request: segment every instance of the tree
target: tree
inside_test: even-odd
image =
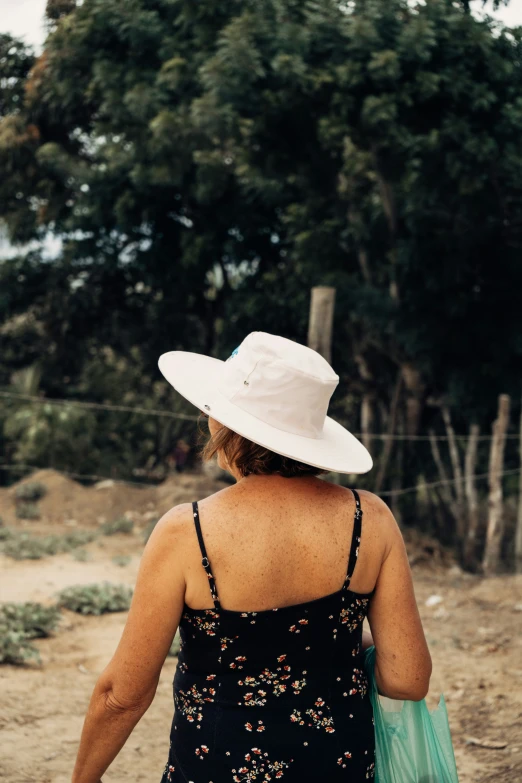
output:
[[[437,411],[425,406],[428,399],[452,405],[455,430],[468,430],[468,415],[487,430],[499,387],[518,399],[522,327],[518,296],[521,281],[522,105],[518,90],[522,74],[522,33],[470,15],[466,3],[432,0],[415,7],[405,0],[357,0],[351,4],[330,0],[282,0],[190,3],[183,0],[85,0],[81,5],[54,3],[51,34],[26,83],[24,112],[0,123],[0,211],[17,240],[51,230],[63,240],[63,254],[51,265],[56,294],[48,322],[60,301],[67,327],[54,329],[58,370],[69,359],[78,379],[83,357],[70,355],[80,342],[91,352],[109,344],[119,355],[139,344],[148,373],[166,344],[225,355],[252,329],[265,329],[306,341],[309,286],[323,284],[337,287],[333,363],[343,377],[335,408],[353,422],[362,397],[379,430],[388,426],[392,409],[402,430],[413,434],[432,422]],[[411,453],[403,469],[413,480],[419,469]]]

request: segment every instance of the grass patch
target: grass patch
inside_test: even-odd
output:
[[[42,518],[41,517],[40,511],[36,503],[30,502],[21,502],[16,504],[16,514],[17,518],[33,520]]]
[[[109,522],[103,523],[100,527],[100,532],[104,535],[113,535],[119,533],[128,534],[132,532],[134,525],[133,520],[130,520],[125,517],[121,517]]]
[[[15,491],[15,497],[17,501],[35,502],[44,497],[47,492],[47,488],[42,482],[28,482],[17,487]]]
[[[12,531],[10,535],[4,540],[3,547],[4,554],[17,560],[28,559],[38,559],[64,552],[71,551],[93,540],[96,536],[96,532],[85,530],[79,530],[63,535],[36,536],[23,532]]]
[[[84,549],[80,548],[77,548],[72,550],[71,554],[74,560],[81,562],[89,561],[93,559],[91,553]]]
[[[99,615],[110,612],[127,611],[130,606],[133,590],[126,585],[116,585],[106,581],[100,584],[82,585],[72,586],[61,590],[58,594],[58,605],[84,615]]]
[[[130,563],[132,558],[130,555],[117,555],[112,558],[112,562],[117,565],[121,567],[124,567]]]
[[[0,541],[4,541],[9,539],[16,535],[15,530],[9,527],[0,527]]]
[[[57,626],[60,619],[60,612],[57,606],[48,607],[34,602],[26,602],[24,603],[9,603],[0,605],[0,663],[20,665],[33,661],[41,662],[39,651],[30,643],[30,639],[48,637]]]

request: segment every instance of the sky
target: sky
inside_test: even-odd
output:
[[[46,0],[0,0],[0,32],[10,33],[16,37],[21,38],[27,43],[33,45],[38,53],[42,45],[45,35],[43,22]],[[508,26],[522,25],[522,0],[511,0],[510,5],[493,14]],[[477,9],[481,6],[480,2],[476,3]],[[491,12],[491,8],[485,8]]]

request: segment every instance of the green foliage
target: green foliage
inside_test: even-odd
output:
[[[15,496],[17,500],[32,502],[38,501],[40,499],[47,493],[47,487],[40,482],[28,482],[18,486],[15,491]]]
[[[132,532],[134,525],[134,521],[125,517],[121,517],[102,524],[99,529],[101,533],[108,536],[117,534],[119,533],[128,534]]]
[[[41,515],[38,505],[36,503],[26,502],[21,502],[16,504],[16,515],[18,518],[31,520],[40,519]]]
[[[0,384],[27,366],[40,368],[46,395],[67,394],[96,401],[193,412],[158,377],[156,359],[166,348],[200,351],[225,358],[249,330],[263,329],[306,342],[310,285],[336,285],[333,363],[341,378],[331,412],[352,426],[358,420],[362,398],[371,399],[375,431],[384,431],[397,377],[403,378],[397,426],[412,434],[432,426],[437,413],[426,401],[449,400],[457,432],[466,431],[472,417],[488,432],[500,389],[519,399],[522,317],[518,294],[522,283],[522,172],[521,131],[522,33],[470,14],[468,1],[357,0],[352,3],[282,0],[198,5],[137,0],[58,0],[48,8],[53,31],[29,76],[12,82],[23,99],[0,120],[0,212],[13,240],[22,242],[50,231],[64,243],[51,264],[35,253],[0,263]],[[117,413],[8,402],[0,420],[12,459],[107,475],[116,465],[123,474],[154,472],[176,438],[193,431],[193,423]],[[414,483],[419,471],[431,478],[432,461],[419,465],[410,455],[404,461],[405,482]],[[29,58],[18,42],[15,61]]]
[[[112,562],[117,565],[123,567],[127,566],[131,561],[132,557],[128,555],[117,555],[112,558]]]
[[[5,33],[0,33],[0,68],[2,75],[2,80],[0,84],[0,117],[17,114],[22,108],[23,102],[23,89],[25,80],[34,62],[32,50],[20,41]]]
[[[37,559],[73,550],[91,541],[96,537],[96,533],[89,531],[76,531],[63,535],[34,536],[27,533],[13,530],[6,538],[3,548],[4,554],[15,559]]]
[[[20,631],[12,630],[5,622],[0,621],[0,664],[8,664],[21,665],[34,660],[39,663],[41,662],[40,656],[38,650],[30,642],[25,634]]]
[[[0,605],[0,663],[18,665],[27,663],[33,660],[40,662],[40,656],[38,650],[30,643],[30,639],[49,636],[55,630],[60,618],[60,613],[57,607],[53,606],[48,607],[34,602],[8,603]]]
[[[85,562],[93,559],[91,553],[84,549],[78,548],[80,549],[75,549],[71,552],[73,559],[74,559],[80,562]]]
[[[109,612],[127,611],[130,606],[133,590],[125,585],[116,585],[104,580],[101,584],[71,586],[62,590],[58,594],[58,605],[78,613],[86,615],[99,615]]]
[[[54,631],[60,620],[60,614],[59,609],[55,606],[47,606],[34,602],[26,602],[22,603],[10,603],[0,604],[0,623],[8,624],[10,628],[24,633],[30,638],[48,637]]]

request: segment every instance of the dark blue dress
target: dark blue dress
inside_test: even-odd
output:
[[[280,780],[284,783],[337,783],[360,783],[374,777],[375,753],[373,715],[363,663],[362,626],[373,593],[355,593],[349,589],[361,538],[362,510],[357,492],[352,489],[357,504],[346,578],[341,590],[303,603],[268,610],[244,612],[222,609],[202,537],[197,503],[193,503],[194,522],[215,608],[196,610],[185,605],[180,624],[181,647],[174,682],[174,715],[170,735],[170,748],[161,783],[263,783]]]

